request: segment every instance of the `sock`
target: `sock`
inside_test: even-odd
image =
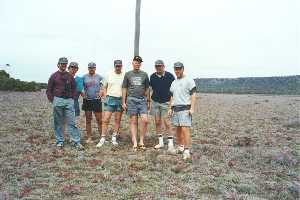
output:
[[[174,146],[173,140],[173,136],[168,136],[168,146]]]
[[[184,152],[188,154],[190,154],[190,152],[189,148],[185,148]]]
[[[112,137],[117,137],[118,133],[114,133],[113,132]]]
[[[159,143],[162,147],[164,145],[163,141],[163,137],[162,134],[160,134],[158,135]]]

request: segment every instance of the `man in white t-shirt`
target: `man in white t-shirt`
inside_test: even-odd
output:
[[[188,77],[184,73],[184,65],[180,62],[176,62],[174,65],[174,71],[176,75],[177,79],[173,81],[170,89],[171,95],[171,102],[169,110],[169,113],[172,117],[172,125],[176,127],[176,132],[177,144],[179,145],[178,150],[183,153],[183,159],[185,160],[191,158],[190,151],[191,144],[190,133],[190,128],[192,125],[192,116],[194,112],[196,100],[196,86],[194,80]]]
[[[113,112],[114,114],[114,120],[115,120],[113,128],[112,143],[114,145],[118,145],[117,140],[117,136],[119,133],[120,124],[122,113],[122,85],[124,77],[124,73],[122,71],[122,61],[120,60],[115,60],[114,63],[114,71],[108,73],[106,77],[104,78],[103,87],[102,86],[104,96],[106,97],[104,102],[105,108],[104,116],[102,126],[102,135],[100,140],[96,147],[102,147],[106,140],[105,138],[107,134],[107,132],[108,126]]]

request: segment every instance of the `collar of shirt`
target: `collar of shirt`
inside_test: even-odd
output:
[[[161,75],[160,75],[157,73],[155,73],[157,77],[158,76],[160,78],[165,76],[165,70],[164,73]]]

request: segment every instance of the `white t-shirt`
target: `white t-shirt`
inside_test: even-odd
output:
[[[174,80],[170,88],[170,92],[174,95],[173,96],[172,106],[183,105],[191,105],[191,96],[190,91],[191,93],[192,89],[196,87],[194,80],[184,75],[182,78]]]
[[[109,73],[105,76],[103,83],[103,86],[106,87],[107,87],[107,95],[115,97],[121,97],[122,95],[122,85],[124,77],[125,74],[122,72],[119,74],[115,73],[115,71],[113,71]]]

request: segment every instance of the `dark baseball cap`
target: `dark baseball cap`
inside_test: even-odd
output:
[[[142,58],[139,56],[134,56],[133,61],[137,61],[141,63],[142,62],[143,62]]]
[[[78,63],[76,62],[72,62],[69,64],[69,68],[78,68]]]
[[[58,64],[68,64],[68,59],[65,57],[61,57],[60,59],[59,57]]]
[[[122,60],[114,60],[114,66],[122,66]]]
[[[88,68],[96,68],[96,63],[92,62],[91,61],[88,65]]]
[[[156,60],[155,62],[155,66],[164,66],[164,62],[161,60]]]
[[[174,63],[174,68],[184,68],[184,67],[183,63],[179,62],[175,62],[177,63]]]

